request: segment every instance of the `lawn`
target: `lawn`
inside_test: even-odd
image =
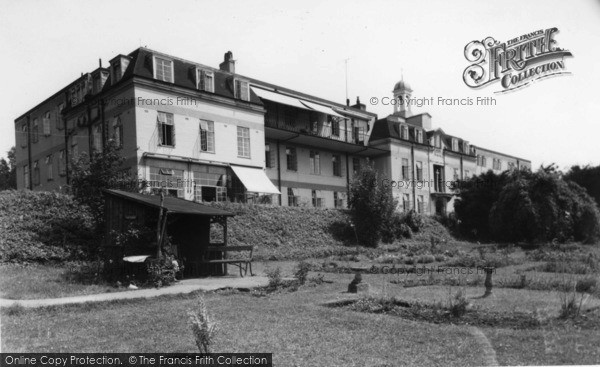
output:
[[[10,299],[32,299],[51,298],[102,293],[119,290],[108,284],[93,284],[77,281],[70,278],[71,273],[69,268],[64,266],[34,264],[26,265],[4,264],[0,266],[0,297]]]
[[[390,315],[364,313],[322,306],[325,302],[349,297],[343,292],[352,276],[348,274],[325,274],[326,284],[302,286],[297,292],[283,292],[260,297],[247,293],[224,291],[204,294],[210,311],[220,325],[214,348],[217,352],[273,352],[275,365],[290,366],[318,365],[337,366],[410,365],[482,365],[486,363],[480,338],[474,334],[472,326],[418,322]],[[195,346],[187,321],[187,312],[195,306],[194,295],[121,302],[67,306],[30,310],[11,308],[2,310],[2,350],[8,352],[107,352],[195,352]],[[600,362],[600,336],[595,328],[578,328],[574,323],[555,323],[535,329],[521,329],[490,327],[479,327],[488,339],[500,364],[583,364]],[[389,276],[369,275],[364,279],[373,285],[372,291],[377,294],[396,292],[409,298],[437,300],[447,291],[446,287],[435,286],[400,289],[397,285],[389,284]],[[497,296],[511,301],[504,304],[506,310],[515,309],[518,297],[504,296],[503,291],[523,292],[520,298],[549,307],[554,306],[552,295],[526,290],[498,290]],[[470,297],[482,292],[481,288],[468,288]],[[485,300],[486,307],[494,307],[493,300]]]

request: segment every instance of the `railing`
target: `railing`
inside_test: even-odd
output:
[[[293,124],[287,121],[266,118],[266,126],[285,130],[308,135],[316,136],[329,139],[356,144],[362,144],[365,140],[365,134],[362,128],[355,131],[353,131],[349,128],[345,128],[341,122],[339,128],[334,128],[331,126],[324,126],[316,123],[312,124],[308,122],[304,123],[300,122]]]

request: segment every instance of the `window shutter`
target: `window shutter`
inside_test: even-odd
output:
[[[176,128],[173,120],[171,121],[172,125],[171,124],[172,128],[172,146],[175,147],[176,143]]]
[[[158,144],[161,145],[163,144],[163,128],[161,120],[161,113],[159,113],[158,116],[157,120],[158,138]]]
[[[198,87],[198,89],[202,90],[206,90],[205,75],[205,71],[203,70],[198,70],[197,76],[199,80]]]

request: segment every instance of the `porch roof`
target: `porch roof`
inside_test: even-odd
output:
[[[234,216],[235,214],[230,212],[191,201],[173,197],[165,196],[164,198],[163,207],[170,213],[209,216]],[[105,194],[115,196],[151,207],[160,208],[160,196],[156,195],[148,195],[118,190],[106,189],[108,190],[104,190]]]

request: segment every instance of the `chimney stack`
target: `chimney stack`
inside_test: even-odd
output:
[[[103,59],[99,58],[99,68],[102,68],[102,60]]]
[[[220,70],[225,71],[231,73],[235,73],[235,60],[233,60],[233,55],[231,51],[228,51],[228,52],[224,54],[224,60],[219,66]]]
[[[362,104],[360,101],[359,97],[357,95],[356,104],[352,106],[351,107],[362,110],[362,111],[366,111],[366,105]]]

